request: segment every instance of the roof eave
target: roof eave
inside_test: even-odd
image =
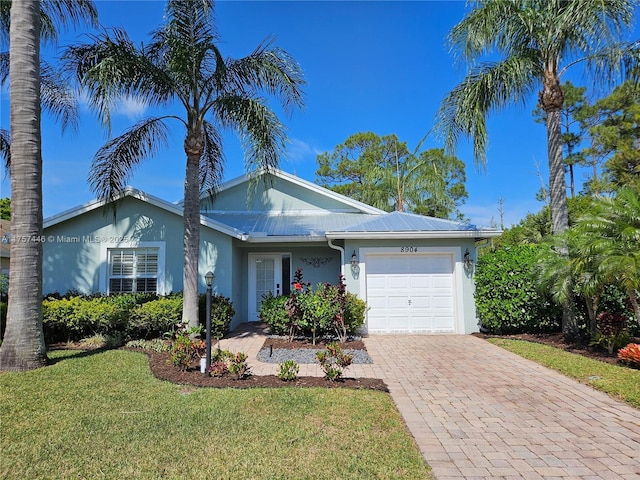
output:
[[[317,235],[311,236],[307,235],[275,236],[253,236],[249,234],[244,237],[243,240],[249,243],[297,243],[320,242],[325,242],[328,238],[323,235]]]
[[[378,232],[325,232],[326,239],[360,239],[364,240],[369,239],[432,239],[455,238],[475,238],[473,239],[491,238],[499,236],[502,232],[496,231],[489,231],[467,230],[463,231],[454,230],[450,231],[400,231]]]

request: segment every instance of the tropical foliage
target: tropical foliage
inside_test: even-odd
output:
[[[316,174],[316,181],[319,185],[386,211],[408,211],[433,217],[462,219],[462,214],[458,209],[468,197],[465,186],[466,177],[464,162],[454,156],[445,154],[444,150],[435,148],[420,151],[421,144],[412,152],[408,149],[406,142],[400,142],[396,135],[388,135],[381,137],[371,131],[352,135],[330,153],[326,152],[317,156],[318,167]]]
[[[549,294],[539,289],[536,268],[536,258],[545,247],[540,245],[522,244],[496,249],[482,255],[477,262],[475,275],[476,289],[475,295],[477,312],[482,330],[489,332],[503,334],[545,332],[557,331],[561,314],[560,308],[555,304]]]
[[[484,164],[488,134],[485,122],[489,112],[502,110],[509,105],[523,102],[537,89],[539,107],[544,112],[547,129],[552,224],[554,233],[564,231],[568,225],[564,163],[562,152],[561,112],[565,99],[561,83],[562,76],[572,66],[582,63],[585,72],[595,81],[610,83],[627,75],[637,75],[639,52],[635,44],[624,44],[622,38],[633,22],[635,1],[627,0],[566,2],[562,0],[481,0],[449,34],[448,39],[452,49],[471,66],[465,79],[446,96],[438,113],[438,129],[444,134],[447,146],[452,148],[461,137],[472,137],[476,162]]]
[[[122,134],[108,141],[95,155],[89,179],[93,190],[101,197],[113,200],[125,185],[135,166],[167,144],[168,120],[176,120],[184,126],[186,165],[184,196],[184,262],[183,277],[184,299],[183,320],[195,326],[198,321],[198,270],[200,219],[200,193],[207,190],[213,191],[221,179],[224,161],[221,131],[228,129],[238,132],[245,150],[245,164],[249,170],[276,167],[285,147],[285,129],[260,93],[265,93],[278,99],[287,113],[303,104],[301,87],[304,83],[300,67],[291,56],[267,39],[249,55],[240,59],[224,58],[218,46],[220,42],[215,26],[213,0],[168,0],[166,10],[166,22],[153,33],[149,44],[135,45],[123,30],[106,31],[92,38],[93,42],[70,47],[65,56],[67,68],[74,73],[88,96],[89,101],[106,126],[110,126],[111,107],[114,101],[125,96],[136,98],[151,107],[166,108],[176,104],[182,109],[182,117],[173,113],[143,119]]]

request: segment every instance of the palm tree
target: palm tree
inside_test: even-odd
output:
[[[582,297],[585,303],[589,320],[589,330],[592,339],[596,332],[598,308],[606,283],[598,270],[599,259],[585,251],[585,245],[592,240],[591,235],[573,228],[569,228],[564,232],[551,236],[546,242],[546,248],[542,249],[538,255],[537,262],[538,279],[540,288],[544,291],[550,291],[554,301],[563,306],[576,295]],[[568,246],[568,254],[563,253]]]
[[[40,41],[52,34],[50,20],[62,16],[62,24],[78,19],[76,12],[82,17],[89,11],[95,13],[95,9],[83,10],[90,2],[63,1],[59,2],[26,0],[15,2],[0,2],[0,37],[5,37],[8,26],[10,51],[8,58],[8,70],[10,75],[11,143],[11,155],[3,153],[4,158],[11,161],[12,221],[12,235],[7,325],[0,351],[0,370],[28,370],[45,365],[47,361],[42,324],[42,170],[41,135],[41,84],[47,81],[41,82]],[[2,132],[2,146],[10,144],[7,132]],[[51,15],[47,14],[47,7],[51,8]],[[12,20],[9,26],[9,13]]]
[[[28,370],[45,365],[47,360],[42,325],[41,299],[42,295],[42,245],[39,241],[42,234],[42,161],[41,157],[39,47],[40,29],[39,0],[13,2],[11,10],[10,59],[11,80],[10,85],[11,127],[13,133],[11,175],[12,197],[12,237],[10,267],[9,297],[6,333],[0,349],[0,370]]]
[[[115,30],[95,36],[92,43],[73,46],[66,54],[67,66],[74,72],[106,126],[110,126],[110,107],[113,100],[124,95],[136,96],[150,106],[165,107],[178,103],[184,110],[184,117],[171,114],[144,119],[119,136],[109,141],[96,153],[90,175],[91,188],[102,198],[111,199],[124,187],[134,167],[144,159],[154,155],[159,147],[165,144],[168,131],[167,120],[177,120],[185,126],[186,173],[184,187],[184,262],[183,281],[184,297],[183,320],[194,326],[198,324],[198,273],[200,218],[199,196],[201,191],[214,188],[221,178],[224,159],[220,133],[222,129],[232,129],[240,134],[246,154],[245,164],[250,169],[261,167],[267,170],[276,166],[283,151],[286,137],[283,126],[258,92],[263,91],[278,98],[286,112],[302,104],[302,71],[292,57],[272,45],[272,40],[265,41],[248,56],[241,59],[224,59],[217,46],[218,36],[214,25],[213,0],[169,0],[167,4],[166,23],[152,34],[150,45],[135,46],[123,30]]]
[[[97,11],[92,0],[40,0],[40,12],[41,26],[40,39],[45,43],[53,44],[57,43],[59,30],[64,30],[76,24],[85,23],[94,27],[97,23]],[[41,78],[41,102],[42,108],[61,122],[63,130],[68,126],[77,128],[77,117],[76,98],[72,91],[65,82],[62,75],[52,64],[41,58],[40,72]],[[0,44],[9,46],[10,12],[12,0],[3,0],[0,4]],[[0,156],[4,161],[7,172],[10,165],[10,151],[11,137],[9,131],[0,128]],[[5,85],[9,80],[9,51],[0,52],[0,87]]]
[[[639,325],[640,325],[640,306],[638,300],[640,289],[640,215],[640,193],[637,188],[625,187],[617,191],[615,197],[602,197],[595,200],[592,212],[585,216],[575,225],[576,233],[586,239],[581,247],[577,251],[577,257],[597,259],[594,263],[596,274],[606,282],[617,285],[625,289]]]
[[[473,137],[475,159],[480,165],[484,164],[487,138],[486,117],[490,111],[502,109],[513,103],[521,103],[538,88],[538,105],[546,114],[546,121],[552,219],[554,232],[563,232],[568,226],[565,173],[562,152],[561,113],[564,103],[561,76],[572,66],[583,63],[593,80],[611,82],[625,74],[637,74],[637,67],[640,56],[637,43],[621,43],[622,36],[633,20],[635,4],[634,0],[479,0],[476,6],[450,33],[448,39],[453,49],[473,66],[466,78],[445,97],[438,113],[438,128],[444,134],[447,146],[452,149],[459,137]],[[477,63],[490,53],[500,55],[500,60]]]

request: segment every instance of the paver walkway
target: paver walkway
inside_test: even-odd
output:
[[[384,379],[396,404],[437,480],[458,479],[640,479],[640,410],[614,400],[602,393],[475,337],[467,335],[375,335],[364,340],[374,365],[354,365],[347,370],[348,376],[375,377]],[[221,348],[248,352],[254,375],[275,374],[278,365],[257,362],[256,354],[264,342],[264,332],[244,326],[236,337],[222,341]],[[321,369],[314,365],[300,365],[300,375],[322,375]]]

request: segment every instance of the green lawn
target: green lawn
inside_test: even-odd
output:
[[[524,341],[494,338],[489,341],[516,354],[558,371],[565,375],[609,394],[615,398],[626,402],[635,407],[640,409],[640,370],[614,365],[588,358],[578,354],[568,352],[546,345]]]
[[[33,479],[55,478],[156,479],[220,478],[225,479],[431,479],[431,474],[389,395],[381,392],[340,389],[249,389],[245,390],[192,388],[159,381],[151,375],[145,355],[120,349],[97,353],[64,351],[50,352],[53,365],[28,373],[0,373],[0,478]]]

